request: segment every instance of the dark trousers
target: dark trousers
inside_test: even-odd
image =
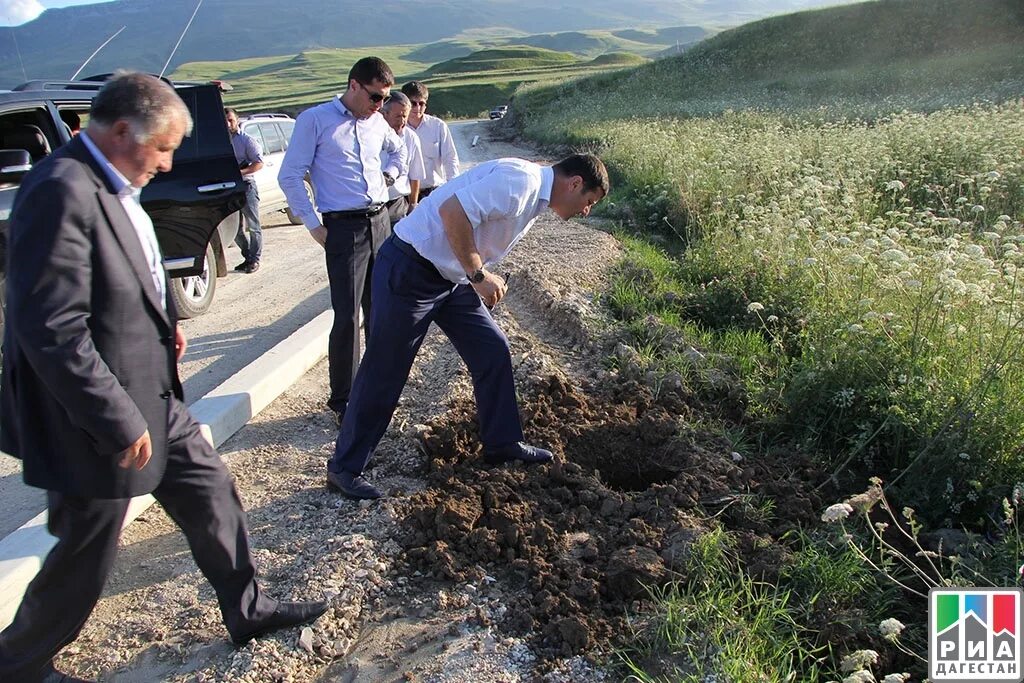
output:
[[[398,248],[393,237],[385,243],[378,256],[372,284],[374,305],[370,320],[369,342],[353,387],[351,400],[338,436],[335,453],[328,465],[332,472],[362,473],[372,452],[388,427],[416,355],[432,322],[436,322],[449,339],[468,367],[472,378],[477,406],[481,441],[486,446],[503,446],[523,439],[515,392],[513,372],[508,342],[471,286],[454,284],[443,278],[429,262],[411,256]]]
[[[243,258],[247,262],[257,262],[261,260],[262,246],[262,234],[259,209],[259,193],[255,182],[246,181],[246,203],[242,209],[238,232],[235,238],[236,245],[240,248]],[[248,227],[248,238],[245,231]]]
[[[338,413],[344,413],[348,404],[354,375],[360,360],[359,311],[362,307],[364,320],[369,321],[371,314],[371,281],[376,253],[391,232],[387,211],[382,211],[375,216],[358,218],[340,218],[324,215],[324,224],[328,231],[325,249],[334,321],[329,337],[328,351],[330,392],[328,407]]]
[[[387,210],[389,217],[391,226],[393,226],[400,220],[405,217],[408,213],[409,204],[406,196],[401,196],[393,200],[390,200],[387,205]]]
[[[52,491],[48,493],[48,529],[59,540],[47,556],[42,567],[28,587],[12,624],[0,634],[0,681],[32,682],[62,648],[75,640],[99,598],[116,554],[122,525],[130,499],[94,499],[65,495]],[[231,476],[215,450],[201,436],[199,427],[182,403],[173,399],[170,418],[168,459],[165,475],[153,495],[186,536],[195,561],[216,592],[224,623],[231,634],[243,634],[275,611],[277,602],[263,594],[255,580],[255,570],[248,543],[247,520]]]

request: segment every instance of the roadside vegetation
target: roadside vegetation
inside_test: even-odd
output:
[[[678,378],[746,459],[793,451],[812,456],[820,473],[813,486],[848,507],[831,507],[824,520],[838,522],[858,510],[842,534],[827,524],[775,539],[797,558],[775,583],[764,583],[731,552],[737,530],[726,527],[705,539],[699,561],[707,570],[657,594],[657,608],[639,619],[635,645],[621,654],[639,680],[828,681],[905,680],[902,673],[925,674],[927,590],[931,585],[1016,585],[1021,549],[1017,529],[1024,471],[1024,244],[1024,8],[1009,0],[909,0],[867,3],[764,20],[715,36],[685,54],[624,72],[520,90],[515,99],[515,125],[539,143],[595,150],[610,164],[616,191],[601,211],[616,220],[629,252],[605,298],[648,378]]]

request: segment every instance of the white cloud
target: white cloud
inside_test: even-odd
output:
[[[45,9],[41,3],[37,0],[0,0],[0,19],[4,24],[11,25],[19,25],[34,19],[40,15]]]

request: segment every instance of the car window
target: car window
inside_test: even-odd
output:
[[[285,146],[287,149],[288,143],[289,143],[296,123],[292,120],[287,121],[279,121],[278,124],[281,129],[285,139]]]
[[[253,124],[242,125],[242,132],[250,136],[258,145],[262,153],[266,153],[266,144],[261,133],[258,125]]]
[[[213,87],[178,88],[178,93],[189,108],[193,121],[193,133],[184,139],[174,156],[174,162],[213,157],[231,153],[229,137],[218,91]]]
[[[38,162],[61,144],[61,139],[57,134],[48,111],[41,105],[35,107],[22,105],[18,110],[3,112],[0,116],[0,149],[22,149],[28,151],[33,163]]]
[[[283,136],[275,123],[264,122],[259,124],[259,128],[263,136],[265,143],[262,151],[266,154],[277,153],[285,151],[285,142]]]

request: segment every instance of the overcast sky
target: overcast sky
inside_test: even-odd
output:
[[[0,0],[0,26],[20,25],[34,19],[46,9],[56,7],[85,4],[94,4],[103,0]]]

